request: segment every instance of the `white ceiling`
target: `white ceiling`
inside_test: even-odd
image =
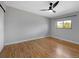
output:
[[[48,17],[53,17],[51,18],[58,16],[69,13],[79,11],[79,1],[60,1],[59,4],[53,9],[57,12],[56,13],[44,11],[39,11],[42,9],[48,9],[49,5],[49,1],[9,1],[5,3],[7,4],[5,5],[16,8],[30,12],[43,16]]]

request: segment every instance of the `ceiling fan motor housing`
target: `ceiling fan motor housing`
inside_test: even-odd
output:
[[[52,3],[49,4],[52,6]]]
[[[50,5],[49,10],[52,10],[52,7]]]
[[[52,3],[50,3],[49,10],[52,10]]]

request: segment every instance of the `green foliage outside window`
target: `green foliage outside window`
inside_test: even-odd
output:
[[[67,20],[63,21],[57,21],[57,28],[66,29],[71,29],[72,28],[71,25],[71,20]]]

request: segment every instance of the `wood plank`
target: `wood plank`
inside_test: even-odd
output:
[[[62,57],[60,58],[72,58],[70,57],[74,58],[72,57],[76,58],[79,58],[79,45],[69,42],[57,39],[56,38],[46,37],[47,38],[36,39],[38,40],[33,40],[25,42],[14,44],[5,46],[3,50],[0,54],[0,57],[3,58],[50,58],[55,57],[53,58],[57,57],[56,58]]]

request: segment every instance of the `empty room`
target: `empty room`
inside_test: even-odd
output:
[[[79,58],[79,1],[0,1],[0,58]]]

